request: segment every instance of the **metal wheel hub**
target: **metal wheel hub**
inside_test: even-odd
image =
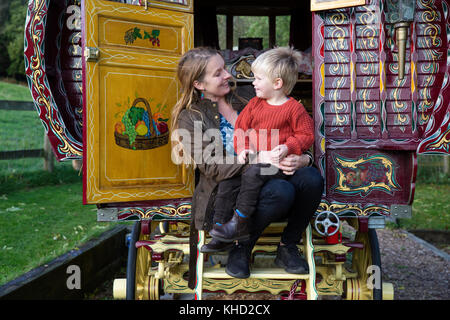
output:
[[[323,211],[318,215],[317,215],[314,222],[314,226],[317,232],[321,235],[326,237],[331,236],[338,232],[340,223],[340,220],[338,216],[334,213],[330,211]]]

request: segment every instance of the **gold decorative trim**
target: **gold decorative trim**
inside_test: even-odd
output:
[[[358,216],[368,216],[372,214],[377,214],[388,215],[390,214],[390,210],[388,206],[372,204],[368,204],[364,206],[360,204],[345,203],[333,202],[330,203],[324,199],[320,204],[318,208],[317,212],[327,211],[331,211],[339,215],[343,215],[347,213]]]

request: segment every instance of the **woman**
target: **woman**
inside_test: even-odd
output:
[[[254,96],[254,91],[247,88],[231,90],[229,84],[231,76],[226,70],[223,58],[216,50],[207,48],[196,48],[186,53],[180,60],[178,67],[178,77],[181,83],[182,95],[172,111],[172,132],[178,133],[178,141],[181,141],[182,149],[174,141],[175,158],[186,163],[195,164],[198,174],[198,181],[192,199],[193,227],[197,230],[210,230],[212,223],[212,211],[217,183],[225,179],[238,178],[246,165],[239,164],[229,150],[229,143],[233,144],[232,137],[233,128],[239,111],[243,109],[248,99]],[[249,263],[252,249],[265,228],[272,222],[287,219],[287,225],[283,232],[277,253],[277,264],[283,266],[288,273],[308,273],[308,266],[305,259],[300,254],[296,246],[309,221],[319,205],[323,188],[323,180],[317,168],[307,166],[312,162],[308,155],[289,155],[276,166],[293,176],[287,180],[274,179],[266,183],[261,192],[256,213],[252,217],[250,239],[234,244],[229,254],[226,271],[229,275],[239,278],[246,278],[250,276]],[[264,152],[259,153],[261,159],[267,158]]]

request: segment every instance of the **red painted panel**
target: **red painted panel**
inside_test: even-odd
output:
[[[40,117],[44,124],[55,155],[58,160],[76,159],[82,157],[82,124],[81,103],[79,94],[73,95],[74,90],[64,88],[67,82],[73,83],[77,82],[81,83],[81,56],[79,30],[81,26],[79,4],[78,0],[69,0],[63,4],[59,1],[30,1],[25,28],[25,65],[27,78],[32,96]]]
[[[395,204],[402,203],[409,203],[411,188],[411,175],[414,163],[413,154],[409,152],[387,151],[359,149],[348,149],[346,150],[331,150],[327,152],[327,162],[332,165],[327,174],[326,181],[328,188],[327,197],[337,201],[347,202]]]

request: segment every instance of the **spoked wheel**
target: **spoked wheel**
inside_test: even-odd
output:
[[[132,231],[131,237],[128,250],[127,265],[127,274],[126,297],[127,300],[135,300],[135,295],[136,281],[135,283],[136,275],[136,258],[137,250],[135,245],[139,238],[140,230],[140,221],[137,221],[134,225]]]
[[[377,235],[375,229],[369,229],[368,232],[357,232],[355,238],[355,242],[359,242],[364,244],[364,248],[353,251],[352,258],[352,269],[356,271],[358,275],[358,278],[348,279],[346,284],[347,286],[346,298],[352,300],[382,300],[381,258]]]
[[[135,245],[138,240],[149,240],[151,236],[141,233],[141,224],[139,220],[134,225],[130,241],[130,245],[128,253],[127,270],[127,277],[126,300],[159,300],[160,294],[160,280],[148,275],[149,270],[152,262],[151,257],[151,253],[143,247],[137,248]],[[152,228],[156,225],[152,223]]]

